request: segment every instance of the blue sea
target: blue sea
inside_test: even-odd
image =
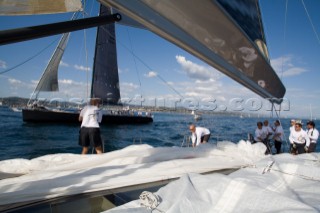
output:
[[[226,140],[236,143],[243,139],[247,139],[249,133],[254,134],[256,126],[256,122],[268,119],[271,125],[277,118],[264,118],[250,117],[241,118],[238,116],[232,116],[205,114],[202,115],[202,120],[195,121],[191,114],[168,113],[154,113],[154,122],[149,124],[137,125],[109,125],[101,126],[101,134],[104,142],[105,152],[121,149],[129,145],[142,143],[151,145],[155,147],[164,146],[181,146],[185,136],[190,135],[188,128],[192,122],[199,126],[207,127],[211,132],[210,143],[216,143],[217,141]],[[48,154],[65,153],[81,153],[81,148],[78,144],[79,128],[81,124],[49,124],[27,123],[23,122],[21,112],[15,112],[6,107],[0,107],[0,147],[1,151],[0,160],[19,158],[30,159]],[[280,119],[284,128],[286,140],[288,141],[290,119]],[[320,147],[317,146],[318,152]]]

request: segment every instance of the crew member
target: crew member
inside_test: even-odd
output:
[[[94,147],[98,155],[102,153],[102,142],[100,132],[100,128],[99,123],[101,122],[102,118],[102,113],[100,109],[98,108],[100,99],[94,98],[90,100],[90,104],[84,107],[81,111],[79,117],[79,121],[82,121],[81,125],[79,141],[79,145],[83,147],[82,152],[82,154],[87,154],[91,143]]]
[[[290,132],[289,140],[292,145],[293,149],[293,154],[300,154],[305,153],[308,149],[310,145],[310,140],[308,134],[302,128],[302,124],[301,120],[296,120],[295,126],[295,130]]]
[[[254,143],[259,142],[265,143],[264,142],[265,140],[267,135],[266,131],[263,129],[263,125],[262,122],[257,122],[257,127],[255,131],[254,142]]]
[[[277,154],[280,154],[281,153],[281,149],[283,138],[284,132],[279,120],[276,120],[274,124],[275,125],[275,129],[273,138],[275,145],[276,151],[277,149]]]
[[[310,141],[310,146],[308,148],[307,152],[315,152],[316,150],[316,146],[319,135],[319,131],[315,128],[315,125],[314,121],[309,121],[307,124],[307,133],[309,137]]]
[[[192,145],[193,147],[198,146],[201,144],[203,144],[208,142],[211,134],[209,129],[202,127],[197,127],[193,124],[189,126],[189,130],[191,131],[192,135]]]

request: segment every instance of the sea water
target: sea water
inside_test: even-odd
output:
[[[193,115],[189,114],[156,112],[154,114],[154,122],[149,124],[129,125],[105,125],[101,126],[101,135],[104,142],[104,150],[107,152],[120,149],[130,145],[144,143],[155,147],[164,146],[181,146],[185,138],[190,135],[189,128],[190,123],[194,123],[198,126],[202,126],[210,129],[211,133],[210,143],[215,143],[226,140],[236,143],[242,140],[246,140],[249,133],[254,135],[257,121],[269,120],[271,126],[277,118],[265,118],[249,117],[240,118],[240,116],[231,116],[212,114],[202,114],[202,120],[195,121]],[[81,153],[81,148],[78,144],[79,130],[80,124],[51,124],[27,123],[22,121],[22,112],[15,112],[6,107],[0,107],[0,150],[1,148],[0,160],[19,158],[30,159],[48,154],[65,153]],[[280,119],[284,128],[286,141],[283,146],[286,148],[288,143],[290,119]],[[319,145],[316,150],[319,151],[320,147]]]

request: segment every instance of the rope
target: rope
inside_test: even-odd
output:
[[[57,38],[48,45],[37,53],[24,61],[8,69],[1,72],[0,71],[0,75],[8,72],[24,64],[33,59],[39,55],[47,49],[52,45],[59,39],[61,38]]]
[[[160,204],[160,200],[159,196],[148,191],[143,191],[140,195],[139,197],[140,201],[140,205],[147,208],[148,209],[153,210],[155,209],[161,212],[164,212],[156,208]]]
[[[87,86],[86,95],[87,101],[89,97],[89,77],[88,62],[88,54],[86,42],[86,30],[84,30],[84,46],[85,50],[86,64],[86,80]]]
[[[319,44],[320,44],[320,40],[317,32],[313,23],[306,7],[306,6],[304,2],[304,0],[301,0],[301,1],[303,5],[307,15],[310,23],[317,39]]]
[[[304,175],[299,174],[295,173],[291,173],[282,171],[277,169],[271,169],[271,170],[279,172],[287,175],[296,176],[306,180],[311,180],[320,182],[320,179],[318,179]]]
[[[285,17],[284,30],[283,45],[283,53],[286,48],[286,33],[287,19],[287,15],[288,9],[287,11],[288,5],[288,0],[286,2],[285,13]],[[284,70],[284,59],[285,58],[281,57],[281,73],[280,78],[282,81]]]
[[[274,171],[282,173],[288,175],[294,176],[307,180],[317,181],[320,182],[320,179],[318,179],[304,175],[299,174],[295,173],[293,173],[285,172],[279,169],[275,169],[271,167],[274,167],[272,166],[276,164],[276,160],[274,159],[272,155],[271,156],[272,161],[265,167],[262,173],[263,174],[265,174],[267,172]]]
[[[142,92],[141,83],[140,79],[139,70],[137,68],[137,64],[134,56],[133,58],[135,66],[135,68],[137,76],[139,83],[141,94]],[[133,53],[133,47],[131,39],[129,32],[129,31],[130,30],[126,29],[128,36],[130,44],[131,50]]]

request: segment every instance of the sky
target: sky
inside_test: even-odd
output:
[[[142,99],[144,105],[165,106],[182,106],[196,109],[220,111],[234,111],[232,104],[234,100],[242,99],[243,112],[271,115],[269,102],[185,51],[154,34],[146,30],[116,25],[117,50],[121,97],[123,102],[140,104]],[[260,0],[261,13],[272,67],[276,72],[286,88],[286,94],[281,108],[279,113],[281,117],[312,119],[320,118],[320,91],[319,87],[320,71],[320,34],[320,0]],[[39,39],[0,46],[0,74],[0,98],[15,96],[29,98],[36,86],[61,36],[57,35]],[[59,67],[59,92],[49,93],[40,93],[40,97],[44,97],[49,99],[58,98],[65,100],[86,99],[90,87],[96,32],[95,28],[72,32],[69,42]],[[70,20],[72,13],[61,14],[29,16],[0,16],[0,30],[51,23]],[[96,1],[88,1],[85,8],[86,16],[96,16],[98,12],[98,5]],[[214,100],[215,108],[196,105],[198,99],[204,103],[208,100]],[[252,102],[259,105],[253,107]]]

